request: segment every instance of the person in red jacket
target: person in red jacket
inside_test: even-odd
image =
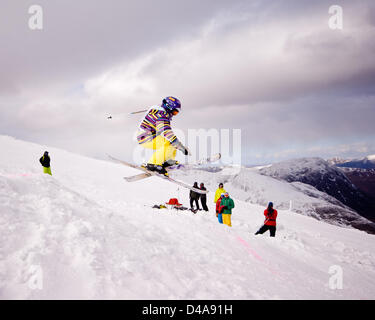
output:
[[[221,201],[224,197],[224,193],[222,193],[216,203],[216,215],[220,224],[224,223],[223,222],[222,217],[222,209],[223,209],[221,205]]]
[[[255,234],[255,235],[262,234],[268,230],[270,231],[270,235],[271,237],[275,237],[276,231],[276,226],[277,210],[273,209],[273,204],[274,203],[270,202],[267,208],[264,212],[265,217],[266,217],[264,224]]]

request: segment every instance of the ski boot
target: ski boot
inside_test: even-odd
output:
[[[167,160],[162,164],[163,168],[176,169],[178,169],[184,165],[182,165],[177,161],[172,159],[168,159],[170,160]]]
[[[168,176],[168,173],[162,165],[158,165],[147,163],[148,164],[144,164],[141,166],[150,171],[154,171],[161,175]]]

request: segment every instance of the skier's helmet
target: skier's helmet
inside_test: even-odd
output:
[[[163,108],[169,113],[171,113],[175,110],[180,111],[181,109],[181,103],[177,98],[170,96],[163,99],[162,104]]]

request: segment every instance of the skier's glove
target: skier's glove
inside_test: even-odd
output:
[[[184,154],[186,156],[190,154],[189,150],[185,147],[183,145],[183,150],[181,150]]]

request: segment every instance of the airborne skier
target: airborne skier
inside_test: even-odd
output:
[[[147,110],[132,112],[134,114],[147,111],[147,114],[141,123],[137,138],[139,144],[146,149],[151,149],[155,151],[147,163],[141,165],[137,165],[108,155],[110,159],[129,167],[143,171],[143,173],[128,177],[123,177],[129,182],[138,181],[153,176],[157,176],[170,182],[191,190],[199,194],[207,194],[208,190],[201,189],[197,186],[193,187],[186,183],[169,177],[166,167],[169,170],[185,168],[192,168],[219,160],[221,156],[220,152],[207,158],[201,159],[192,164],[182,165],[175,160],[177,150],[179,150],[185,155],[190,155],[189,151],[179,140],[173,132],[170,123],[173,117],[178,114],[181,109],[181,103],[177,98],[169,96],[165,98],[160,106],[156,105]]]
[[[179,150],[185,155],[189,155],[189,151],[178,139],[172,130],[170,122],[174,116],[178,114],[181,109],[181,103],[177,98],[169,96],[165,98],[160,106],[157,105],[150,108],[140,126],[140,130],[137,137],[138,142],[143,148],[156,150],[147,163],[142,166],[149,170],[157,172],[164,175],[168,175],[166,168],[177,164],[179,163],[175,159],[177,150]]]

